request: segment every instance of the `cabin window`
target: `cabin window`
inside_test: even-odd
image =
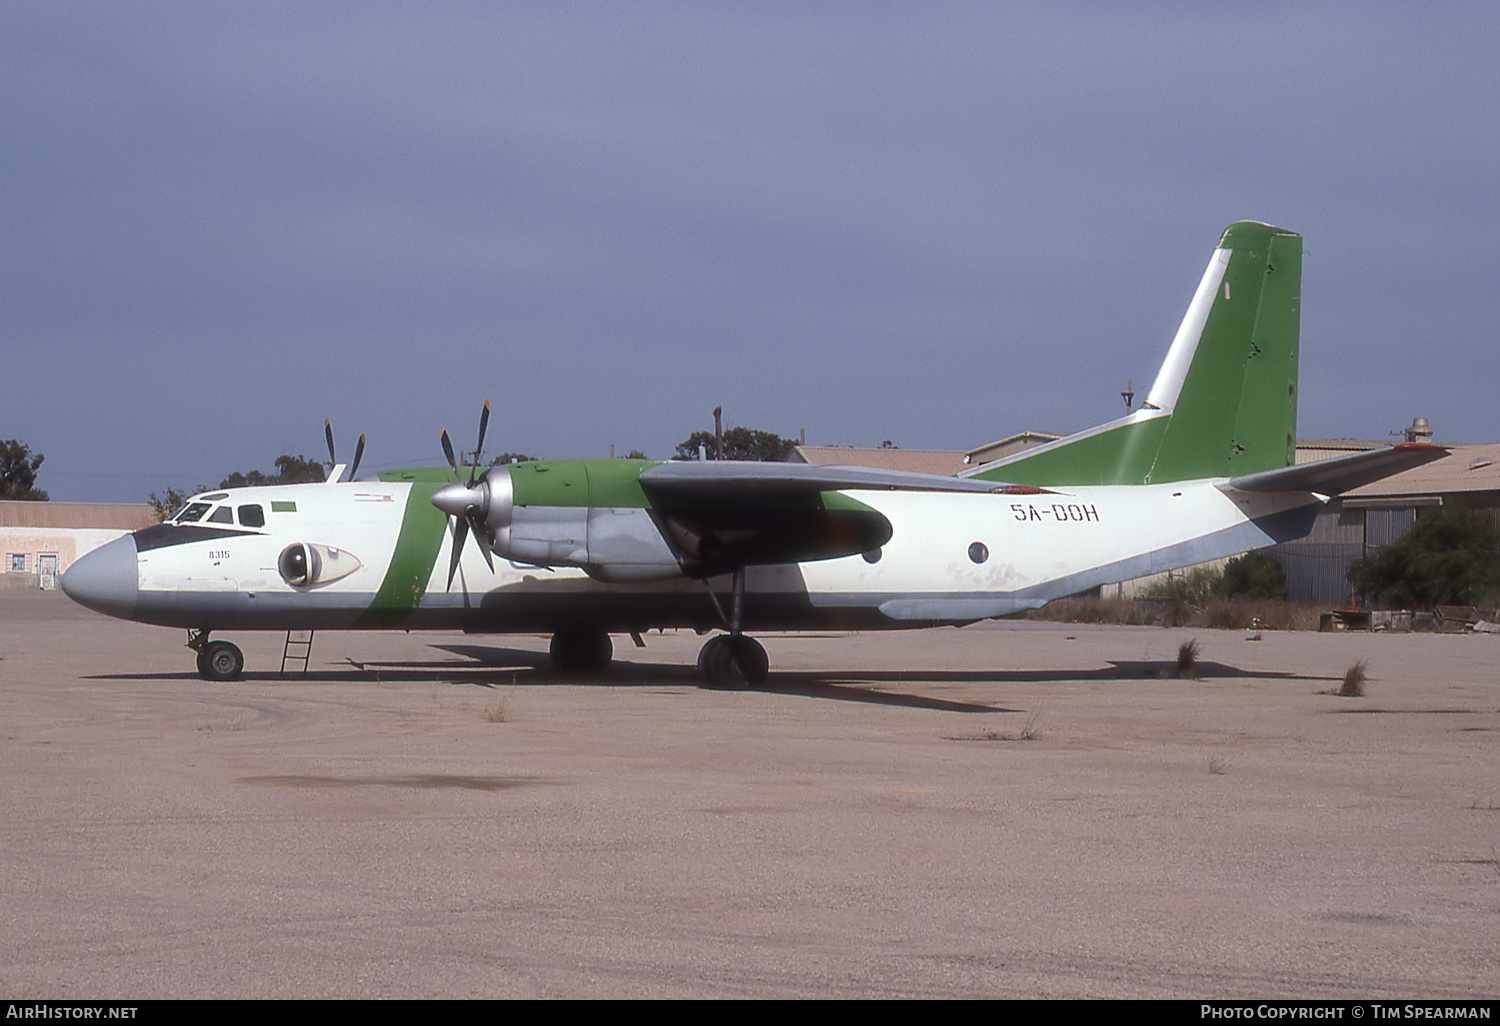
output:
[[[248,504],[239,506],[238,513],[240,524],[245,527],[256,528],[265,527],[265,518],[262,506],[258,504]]]
[[[215,523],[230,524],[234,523],[233,512],[230,506],[220,506],[214,510],[207,520],[207,522]]]
[[[210,510],[210,504],[201,502],[194,502],[185,507],[176,519],[176,523],[186,523],[199,521]]]

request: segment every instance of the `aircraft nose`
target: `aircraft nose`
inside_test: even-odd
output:
[[[96,611],[123,618],[131,617],[135,609],[138,592],[138,570],[136,542],[133,536],[126,535],[89,552],[73,563],[63,575],[60,583],[63,591],[76,602]]]

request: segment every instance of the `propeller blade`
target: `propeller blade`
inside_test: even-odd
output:
[[[486,532],[482,525],[478,523],[476,517],[472,525],[475,542],[481,552],[490,571],[494,574],[494,564]]]
[[[470,485],[474,484],[481,453],[483,449],[483,443],[491,410],[490,401],[486,400],[481,416],[475,454],[475,464],[471,470]]]
[[[330,465],[336,465],[337,461],[335,453],[334,437],[331,427],[331,421],[325,417],[325,435],[330,458]]]
[[[454,518],[452,552],[446,590],[451,591],[451,585],[459,565],[463,546],[469,532],[469,526],[467,518],[463,517]]]
[[[365,446],[366,436],[362,433],[358,441],[352,465],[347,476],[350,481],[354,480]]]
[[[456,476],[459,474],[459,465],[446,429],[443,429],[441,435],[441,443],[446,457]]]
[[[488,503],[487,487],[478,485],[478,468],[491,411],[491,404],[487,399],[481,414],[473,464],[467,485],[462,482],[460,464],[446,429],[442,430],[440,438],[444,454],[455,474],[455,483],[436,490],[431,497],[433,504],[446,513],[452,522],[453,541],[447,585],[449,590],[459,568],[464,545],[471,533],[489,569],[494,573],[494,562],[485,524],[480,509]],[[467,605],[467,585],[465,581],[465,597]],[[357,452],[355,459],[356,466],[359,458]]]

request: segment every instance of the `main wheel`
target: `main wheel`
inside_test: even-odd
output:
[[[566,672],[599,673],[607,671],[612,659],[612,640],[607,632],[591,628],[565,628],[554,633],[549,646],[549,653],[555,667]]]
[[[232,643],[221,641],[215,641],[206,645],[198,655],[197,662],[200,674],[207,680],[226,681],[239,679],[244,667],[244,657],[240,649]]]
[[[763,647],[752,638],[742,635],[718,635],[707,642],[699,654],[698,667],[709,687],[735,689],[762,684],[768,677],[769,661]]]

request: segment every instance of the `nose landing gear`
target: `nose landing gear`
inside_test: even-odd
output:
[[[196,651],[196,664],[199,675],[208,681],[229,681],[238,679],[243,673],[244,659],[242,651],[234,644],[224,641],[208,641],[208,630],[189,633],[188,646]]]

